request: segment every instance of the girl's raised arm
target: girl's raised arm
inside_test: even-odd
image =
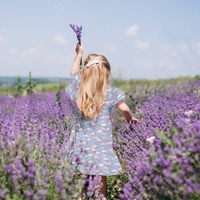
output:
[[[78,43],[77,44],[75,50],[77,54],[71,69],[70,73],[72,74],[78,72],[80,69],[80,64],[82,59],[83,51],[84,53],[83,45]]]

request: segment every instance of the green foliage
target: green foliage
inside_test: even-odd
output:
[[[61,106],[60,97],[60,90],[58,90],[56,94],[56,101],[58,102],[59,108]]]
[[[127,101],[129,102],[127,102],[131,107],[132,112],[135,112],[136,110],[140,105],[140,104],[134,97],[133,99],[133,95],[128,93],[125,93],[127,98]]]
[[[117,79],[113,80],[112,85],[116,86],[129,95],[129,94],[133,96],[135,101],[136,101],[134,93],[134,91],[136,92],[138,88],[145,88],[146,93],[140,95],[144,97],[144,101],[146,98],[150,93],[157,92],[166,90],[166,88],[173,84],[175,85],[179,85],[185,82],[199,80],[199,75],[194,76],[196,77],[182,77],[170,79],[166,79],[150,80],[146,79],[130,80]],[[51,82],[43,83],[39,83],[36,85],[33,80],[31,76],[31,73],[29,73],[29,78],[26,84],[26,87],[22,88],[26,90],[27,94],[35,92],[55,91],[59,91],[64,90],[64,89],[68,84],[68,82],[64,83],[59,83],[61,84]],[[0,87],[1,91],[0,95],[16,95],[16,87],[11,88],[11,87],[7,88],[1,88]],[[156,91],[152,90],[153,87]],[[18,82],[19,84],[19,79]]]
[[[194,78],[197,80],[200,80],[200,75],[196,75]]]
[[[59,83],[61,84],[53,83],[38,83],[35,88],[35,91],[38,92],[52,91],[56,91],[60,90],[58,91],[64,90],[64,89],[67,85],[67,83]]]
[[[7,197],[6,200],[23,200],[24,198],[24,197],[20,195],[21,196],[19,196],[15,194],[14,194],[12,198],[11,197]]]
[[[107,179],[107,199],[109,200],[118,199],[119,196],[122,191],[122,189],[124,185],[128,180],[128,178],[122,174],[118,174],[120,175],[108,176]]]
[[[37,85],[36,84],[33,79],[31,75],[31,72],[29,72],[29,76],[27,81],[25,85],[22,84],[22,80],[20,76],[18,76],[17,81],[17,82],[16,86],[12,87],[6,87],[0,86],[0,96],[14,95],[12,96],[16,97],[20,97],[25,94],[27,94],[29,95],[35,92],[46,91],[50,90],[47,88],[39,88],[39,90],[35,90]],[[53,87],[53,91],[55,88],[56,87]]]
[[[72,175],[70,175],[70,165],[68,160],[61,162],[61,157],[55,155],[55,159],[50,158],[44,154],[45,155],[41,156],[41,151],[37,149],[34,149],[27,151],[28,146],[29,147],[28,138],[25,134],[18,138],[17,146],[12,146],[11,144],[7,144],[4,149],[0,148],[0,158],[2,158],[0,164],[0,191],[4,190],[6,195],[5,200],[16,200],[33,199],[26,197],[26,191],[28,190],[32,192],[39,199],[43,199],[38,196],[39,189],[47,190],[46,198],[44,199],[50,200],[71,199],[76,200],[80,195],[80,191],[82,186],[82,182]],[[57,189],[55,175],[60,171],[62,179],[62,183],[66,186],[66,194],[66,198],[62,197],[57,193]],[[21,171],[16,167],[12,173],[13,174],[19,175],[14,182],[4,167],[10,165],[15,165],[17,160],[22,164],[21,166],[22,170]],[[29,159],[33,159],[34,163],[34,177],[29,180],[25,174],[30,172],[28,161]],[[6,151],[8,149],[12,150],[8,154]],[[49,169],[47,174],[45,168]],[[16,192],[16,185],[18,186],[18,190]],[[36,186],[34,183],[36,180]],[[4,186],[2,189],[2,185]],[[71,187],[67,187],[69,185]],[[45,153],[48,154],[48,152]]]
[[[194,77],[182,77],[167,79],[157,79],[153,80],[143,79],[138,79],[134,80],[132,79],[128,80],[116,79],[113,80],[112,84],[117,87],[124,91],[128,92],[133,91],[137,88],[139,87],[146,88],[146,92],[147,90],[148,92],[149,88],[161,88],[164,86],[174,85],[181,84],[185,82],[191,81],[195,81],[199,76],[198,75]]]
[[[36,86],[36,85],[33,79],[32,80],[31,72],[29,72],[29,76],[27,81],[25,87],[26,90],[28,95],[30,95],[34,93],[34,90],[33,90]]]
[[[22,77],[18,76],[18,80],[17,84],[16,88],[17,86],[17,92],[16,96],[19,97],[21,97],[23,93],[23,88],[21,78]]]

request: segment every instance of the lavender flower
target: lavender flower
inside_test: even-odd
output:
[[[78,27],[77,25],[70,24],[70,26],[74,31],[76,34],[77,38],[79,42],[80,44],[81,42],[81,38],[82,34],[81,36],[82,32],[82,26]]]
[[[200,102],[199,83],[192,84],[188,83],[187,84],[171,88],[169,87],[152,87],[147,89],[143,87],[136,88],[136,90],[131,92],[138,103],[135,112],[136,116],[141,121],[138,126],[130,126],[117,118],[119,116],[114,111],[113,128],[113,146],[123,166],[123,172],[120,176],[123,182],[119,187],[123,189],[123,193],[119,196],[124,200],[129,199],[152,199],[156,200],[165,199],[188,200],[200,198],[200,171],[199,167],[200,153]],[[28,200],[39,199],[77,199],[80,197],[81,189],[84,183],[73,169],[66,155],[66,146],[70,133],[71,125],[76,105],[71,102],[67,94],[61,90],[60,101],[61,103],[59,107],[55,97],[56,92],[48,92],[35,94],[20,98],[0,97],[0,199],[12,198],[16,195]],[[98,190],[94,190],[98,182],[90,178],[86,193],[89,199],[95,194],[97,196]],[[131,108],[137,104],[131,100],[129,104]],[[113,199],[114,197],[108,194],[108,199]]]

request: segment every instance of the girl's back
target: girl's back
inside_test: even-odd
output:
[[[116,105],[119,110],[124,116],[126,118],[127,122],[137,124],[138,120],[132,116],[130,110],[123,100],[124,97],[122,92],[118,89],[109,85],[111,75],[110,72],[110,64],[104,56],[92,54],[87,57],[84,63],[84,67],[80,70],[80,63],[82,59],[83,49],[82,44],[77,43],[76,50],[77,55],[74,61],[71,71],[72,77],[70,85],[66,89],[66,91],[69,95],[71,99],[77,103],[77,107],[71,133],[67,145],[67,151],[68,159],[70,159],[73,167],[79,170],[82,174],[91,175],[101,175],[101,180],[100,193],[106,197],[107,185],[105,176],[118,174],[121,172],[121,168],[119,160],[113,151],[112,140],[111,111],[112,107]]]
[[[118,89],[114,87],[107,85],[106,90],[105,102],[104,103],[99,114],[94,118],[90,119],[82,116],[78,108],[76,112],[71,135],[70,137],[70,141],[68,148],[73,155],[73,165],[78,155],[81,163],[77,168],[86,174],[91,174],[108,175],[112,175],[117,174],[121,171],[121,167],[117,157],[116,156],[113,151],[112,142],[112,135],[111,112],[111,108],[124,98],[123,93]],[[72,74],[72,80],[70,85],[66,89],[66,91],[69,95],[72,100],[76,100],[77,90],[78,92],[80,81],[81,81],[80,72]]]

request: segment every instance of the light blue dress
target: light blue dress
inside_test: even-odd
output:
[[[78,108],[77,108],[71,132],[66,149],[67,149],[67,154],[72,162],[72,166],[79,170],[82,174],[95,175],[104,175],[106,176],[119,174],[122,169],[119,161],[116,155],[113,150],[112,135],[111,112],[112,107],[116,105],[119,101],[124,99],[124,95],[122,91],[117,88],[111,86],[107,86],[106,97],[105,102],[99,114],[96,118],[92,119],[87,119],[80,115]],[[65,89],[69,96],[73,101],[76,101],[76,95],[79,87],[80,79],[80,73],[78,72],[71,75],[71,82],[67,88]]]

